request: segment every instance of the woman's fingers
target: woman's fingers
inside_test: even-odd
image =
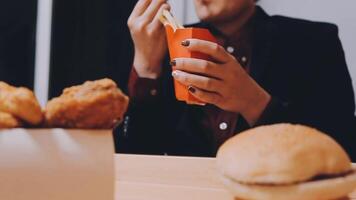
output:
[[[156,14],[151,24],[152,28],[155,29],[160,29],[158,28],[163,27],[162,24],[162,23],[159,19],[162,14],[163,10],[170,10],[170,5],[166,3],[162,4],[159,10]]]
[[[159,10],[163,4],[165,4],[167,0],[151,0],[151,2],[147,9],[146,10],[140,17],[141,19],[147,23],[147,24],[152,22],[156,15]]]
[[[129,18],[129,19],[131,18],[135,18],[141,16],[143,14],[150,4],[152,0],[139,0],[136,4]]]
[[[129,18],[127,23],[130,29],[130,30],[134,30],[141,31],[146,28],[149,24],[153,23],[157,25],[155,17],[158,15],[158,12],[162,6],[167,7],[167,5],[170,6],[165,2],[168,0],[139,0],[131,14]]]
[[[223,86],[222,81],[209,77],[193,74],[178,70],[174,70],[172,73],[172,76],[178,81],[185,85],[190,86],[194,86],[201,89],[212,92],[219,92],[219,91]]]
[[[188,89],[189,93],[191,94],[198,99],[206,103],[212,104],[215,105],[219,105],[222,99],[221,95],[215,92],[211,92],[200,89],[193,86],[189,86]]]
[[[203,74],[204,75],[218,79],[222,79],[223,77],[224,70],[222,66],[219,66],[215,63],[206,60],[191,58],[177,58],[172,61],[171,64],[175,70],[179,70],[191,73]]]
[[[204,40],[196,39],[188,39],[184,41],[182,41],[182,45],[186,47],[189,51],[195,52],[199,52],[208,55],[216,61],[221,63],[225,63],[230,61],[233,57],[228,53],[227,53],[223,47],[216,43]]]

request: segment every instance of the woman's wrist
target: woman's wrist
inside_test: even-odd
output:
[[[140,78],[146,78],[155,79],[159,78],[162,72],[162,66],[161,62],[150,62],[143,59],[137,58],[135,57],[133,64],[137,73]]]
[[[271,95],[262,88],[259,87],[257,92],[249,98],[249,100],[245,108],[241,113],[250,126],[252,126],[256,123],[263,113],[267,106],[271,100]]]

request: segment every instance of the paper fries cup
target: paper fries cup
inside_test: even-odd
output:
[[[198,39],[205,40],[213,42],[217,42],[214,36],[207,29],[199,28],[179,28],[174,31],[170,25],[165,26],[167,36],[168,46],[171,60],[178,58],[195,58],[207,60],[211,60],[210,56],[197,52],[191,52],[187,50],[187,48],[181,45],[181,42],[187,39]],[[188,90],[188,86],[185,85],[175,80],[174,79],[175,94],[178,101],[184,101],[189,104],[197,104],[204,105],[205,103],[191,95]]]

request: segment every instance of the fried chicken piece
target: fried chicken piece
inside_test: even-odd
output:
[[[15,128],[20,127],[22,126],[22,122],[12,115],[8,113],[4,112],[1,112],[0,110],[0,129],[9,128]]]
[[[95,128],[100,129],[113,128],[122,118],[127,109],[129,100],[127,96],[122,93],[122,92],[112,80],[106,78],[95,81],[86,81],[83,85],[75,86],[64,89],[62,94],[48,102],[45,109],[45,124],[50,127],[75,128]]]
[[[40,106],[33,92],[27,88],[21,87],[14,87],[4,82],[0,82],[0,111],[8,113],[32,125],[37,125],[41,123],[43,118],[43,114]]]

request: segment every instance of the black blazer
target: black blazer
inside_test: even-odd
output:
[[[261,9],[257,7],[255,31],[253,35],[254,45],[250,69],[251,75],[262,87],[272,95],[273,99],[256,126],[266,124],[285,122],[308,125],[319,129],[327,133],[344,146],[355,159],[355,151],[352,146],[356,146],[355,136],[356,132],[354,115],[355,105],[352,84],[345,60],[344,53],[338,35],[338,30],[336,26],[328,23],[320,23],[278,16],[269,16]],[[196,156],[215,156],[217,148],[213,144],[211,138],[207,131],[198,126],[196,122],[201,118],[201,107],[188,105],[175,100],[171,72],[167,57],[167,62],[164,69],[162,80],[163,91],[159,102],[148,102],[142,105],[132,101],[124,121],[115,131],[116,147],[117,152],[130,153],[181,155]],[[240,129],[235,132],[250,128],[241,117],[238,122]],[[199,23],[194,26],[206,27],[205,23]]]

